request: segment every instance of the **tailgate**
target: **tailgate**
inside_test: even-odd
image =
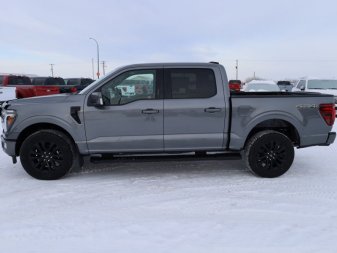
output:
[[[59,94],[60,92],[60,91],[59,87],[55,86],[36,86],[34,87],[35,95],[36,96],[43,96],[48,95]]]

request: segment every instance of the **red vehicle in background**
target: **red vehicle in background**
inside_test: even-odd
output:
[[[230,80],[229,83],[229,87],[231,91],[235,91],[236,92],[240,91],[241,87],[241,80]]]
[[[0,77],[0,86],[16,87],[16,98],[25,98],[37,96],[42,96],[49,95],[58,94],[61,92],[60,91],[59,87],[55,86],[35,85],[33,85],[30,78],[26,76],[14,75],[3,75],[1,76]]]

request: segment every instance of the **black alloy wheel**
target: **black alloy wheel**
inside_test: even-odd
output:
[[[269,130],[259,132],[250,138],[246,146],[244,158],[247,166],[251,171],[259,176],[264,177],[270,178],[277,177],[285,173],[289,169],[293,162],[294,158],[294,149],[293,145],[291,141],[287,136],[282,133],[275,131]]]
[[[20,156],[21,162],[26,172],[35,178],[46,180],[51,180],[58,179],[67,174],[71,167],[72,167],[75,155],[73,145],[67,136],[61,132],[54,130],[40,130],[27,137],[23,143],[20,152]]]

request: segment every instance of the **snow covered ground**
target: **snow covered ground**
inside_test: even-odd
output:
[[[280,178],[270,179],[257,178],[244,169],[242,160],[212,161],[160,162],[104,164],[95,165],[86,163],[84,168],[59,181],[39,181],[32,178],[25,173],[20,164],[12,165],[10,158],[0,151],[0,252],[139,252],[259,252],[337,252],[337,143],[329,147],[318,147],[296,150],[295,162],[289,172]]]

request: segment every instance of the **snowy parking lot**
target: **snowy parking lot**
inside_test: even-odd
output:
[[[288,173],[281,177],[273,179],[257,178],[245,169],[242,160],[145,162],[135,162],[94,164],[86,163],[83,169],[72,173],[65,178],[57,181],[39,181],[27,175],[20,163],[13,165],[9,157],[0,150],[0,252],[180,252],[335,252],[337,247],[337,143],[327,147],[315,147],[297,150],[294,163]]]

